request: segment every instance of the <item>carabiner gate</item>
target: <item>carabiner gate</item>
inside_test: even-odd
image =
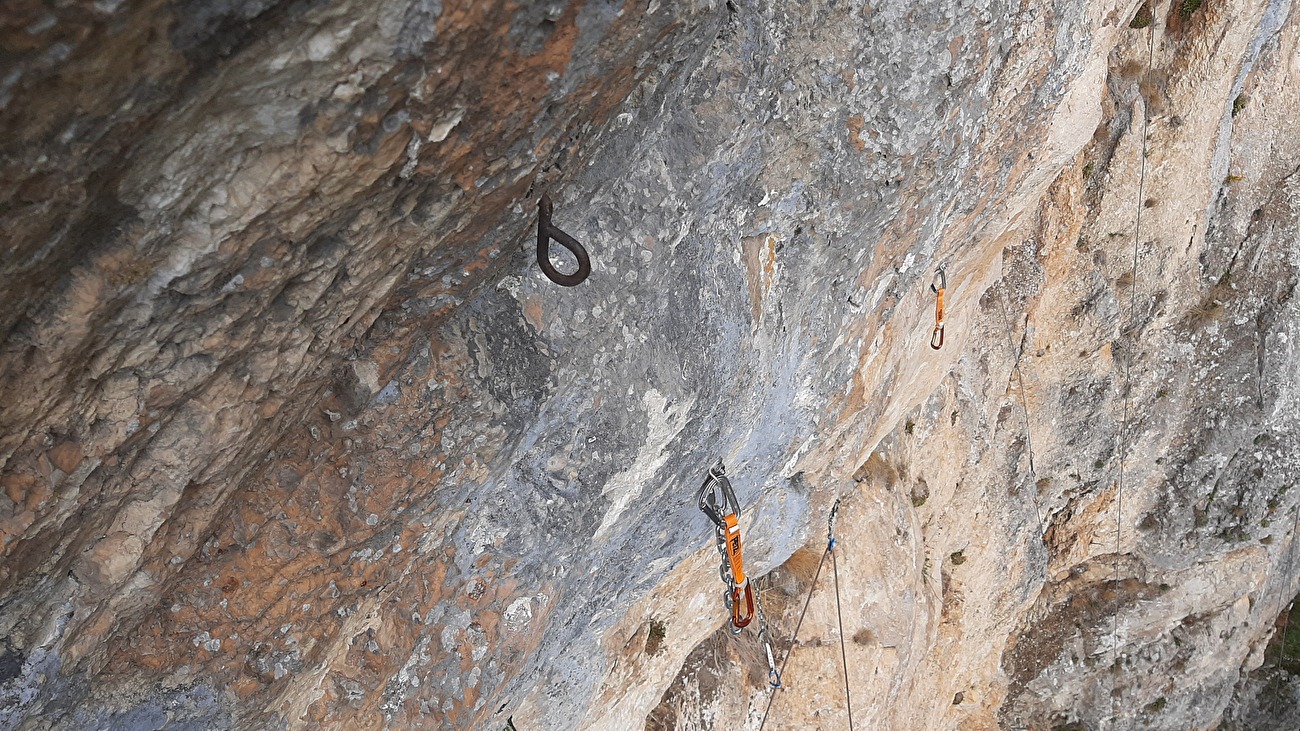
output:
[[[720,530],[725,532],[727,528],[726,516],[739,514],[740,508],[730,483],[726,477],[724,465],[720,459],[709,471],[697,495],[698,506]]]
[[[946,270],[941,266],[936,268],[936,273],[934,282],[931,285],[931,289],[936,293],[941,293],[946,287]]]

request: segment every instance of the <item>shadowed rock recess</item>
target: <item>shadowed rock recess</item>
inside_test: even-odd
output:
[[[864,729],[1294,729],[1300,637],[1282,616],[1300,589],[1300,299],[1300,13],[1289,0],[681,0],[64,0],[7,0],[0,28],[0,729],[467,729],[668,731],[848,726]],[[771,695],[755,628],[729,635],[712,525],[694,503],[706,469],[721,457],[738,493],[748,572],[758,579],[785,688]],[[587,246],[594,271],[575,288],[550,283],[535,264],[536,204],[544,192],[555,202],[554,223]],[[931,350],[937,266],[946,270],[946,345]],[[835,499],[841,499],[835,555],[815,577]]]

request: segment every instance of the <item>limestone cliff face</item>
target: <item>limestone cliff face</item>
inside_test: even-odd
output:
[[[1260,718],[1253,678],[1278,615],[1300,588],[1294,551],[1300,474],[1300,306],[1293,297],[1300,265],[1300,19],[1287,0],[1035,3],[993,1],[761,2],[153,1],[17,2],[0,17],[0,227],[0,485],[0,728],[382,728],[655,729],[757,728],[767,703],[751,636],[727,639],[711,526],[693,502],[705,469],[722,457],[739,492],[749,571],[762,579],[779,656],[791,659],[765,728],[842,728],[848,723],[831,574],[811,582],[831,502],[842,497],[837,566],[854,721],[862,729],[1215,728],[1223,718]],[[593,275],[573,289],[552,285],[531,260],[540,193],[555,200],[555,222],[591,251]],[[947,344],[930,350],[935,266],[947,269]],[[808,590],[813,600],[796,643],[790,636]]]

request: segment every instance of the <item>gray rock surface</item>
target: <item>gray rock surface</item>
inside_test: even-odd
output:
[[[779,650],[794,649],[770,729],[842,724],[840,639],[846,639],[855,721],[878,728],[1210,728],[1252,702],[1248,684],[1277,615],[1296,592],[1297,302],[1297,22],[1289,1],[1016,3],[995,0],[471,3],[259,1],[20,4],[0,27],[5,252],[0,293],[0,632],[0,728],[463,728],[576,729],[757,728],[767,695],[752,684],[753,638],[724,642],[712,527],[693,503],[705,468],[724,458],[743,505],[747,566],[768,587]],[[543,191],[555,201],[555,224],[586,244],[594,272],[574,289],[552,285],[531,261],[536,202]],[[848,626],[790,558],[822,550],[826,510],[844,497],[839,572]],[[946,347],[930,350],[935,266],[948,272]],[[816,598],[798,642],[790,641],[803,590]]]

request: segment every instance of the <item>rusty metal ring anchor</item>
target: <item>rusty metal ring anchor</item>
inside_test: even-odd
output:
[[[538,203],[537,262],[545,276],[558,285],[569,287],[578,285],[588,277],[591,271],[590,259],[586,250],[576,239],[553,225],[551,221],[553,210],[552,202],[546,194],[542,194]],[[578,268],[573,274],[564,274],[557,270],[549,259],[549,243],[552,239],[572,253],[578,261]]]

